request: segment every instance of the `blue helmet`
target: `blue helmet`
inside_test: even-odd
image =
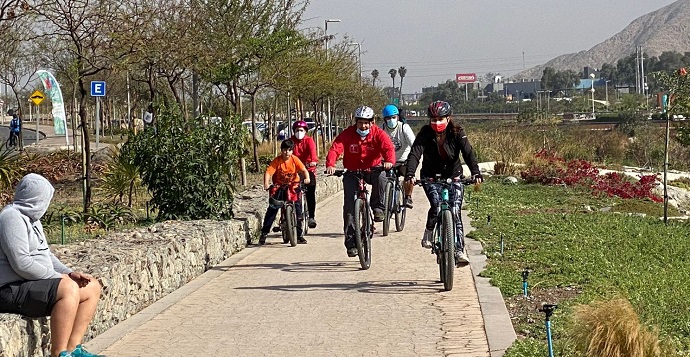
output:
[[[389,104],[384,107],[382,111],[382,115],[384,118],[389,117],[396,115],[399,115],[399,111],[397,107],[395,105]]]

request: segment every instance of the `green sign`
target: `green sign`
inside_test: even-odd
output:
[[[390,105],[391,104],[392,104],[398,107],[399,107],[399,98],[393,98],[392,97]]]

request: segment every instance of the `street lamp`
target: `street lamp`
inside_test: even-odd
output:
[[[594,94],[595,90],[594,89],[594,82],[595,74],[593,73],[590,74],[591,82],[591,86],[592,104],[592,116],[594,116],[595,109]]]
[[[358,55],[359,73],[358,78],[359,76],[361,99],[363,103],[363,94],[362,75],[362,71],[361,50],[361,44],[358,42],[351,42],[347,44],[352,46],[356,45],[358,49]]]
[[[325,25],[324,31],[326,42],[326,58],[328,61],[329,44],[329,40],[327,30],[328,32],[328,23],[334,23],[341,22],[341,20],[339,19],[327,19],[323,21]],[[331,124],[331,106],[330,95],[327,99],[327,124],[330,129]],[[332,135],[330,135],[330,130],[328,132],[328,139],[332,141]]]

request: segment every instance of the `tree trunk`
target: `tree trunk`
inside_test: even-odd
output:
[[[83,212],[86,214],[89,210],[91,202],[91,166],[90,143],[90,137],[87,122],[86,106],[85,105],[87,91],[85,87],[84,78],[79,78],[79,87],[80,101],[79,112],[83,138],[83,143],[82,152],[84,156],[84,166],[82,170],[84,185],[84,191]],[[84,218],[86,223],[87,216],[85,214]]]
[[[252,130],[252,134],[253,152],[255,168],[255,172],[259,172],[260,167],[259,166],[258,146],[256,138],[256,98],[255,93],[251,93],[251,114]]]

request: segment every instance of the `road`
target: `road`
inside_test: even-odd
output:
[[[309,243],[292,248],[282,244],[278,233],[270,235],[266,246],[246,249],[230,262],[217,267],[188,285],[196,285],[167,306],[138,314],[120,336],[113,337],[116,332],[99,336],[86,346],[109,356],[177,356],[200,355],[227,356],[448,356],[487,357],[489,352],[482,316],[469,265],[456,271],[454,289],[450,292],[442,292],[434,256],[420,245],[428,204],[421,189],[416,189],[415,196],[416,208],[409,213],[405,232],[393,232],[387,238],[377,234],[373,241],[372,267],[365,271],[360,269],[357,258],[348,258],[343,245],[342,224],[342,193],[320,203],[317,212],[319,226],[307,235]]]

